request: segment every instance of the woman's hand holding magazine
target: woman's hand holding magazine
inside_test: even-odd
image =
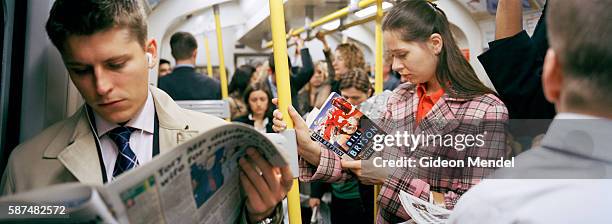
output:
[[[386,175],[375,177],[371,175],[365,175],[364,171],[362,168],[362,164],[363,160],[342,160],[341,163],[342,168],[350,170],[359,180],[362,184],[371,185],[381,185],[385,182]],[[371,162],[369,161],[364,161],[367,162]]]
[[[304,120],[292,106],[289,106],[288,112],[294,123],[298,148],[298,154],[311,164],[318,166],[321,152],[321,148],[317,142],[311,139],[310,134],[310,130]],[[374,185],[383,183],[387,175],[369,175],[373,172],[364,173],[362,167],[362,160],[341,160],[342,168],[350,170],[363,184]],[[283,116],[280,110],[276,109],[273,114],[273,130],[276,132],[281,132],[287,129],[287,123],[283,120]],[[271,101],[276,105],[278,102],[276,98]],[[370,160],[365,162],[371,162]]]

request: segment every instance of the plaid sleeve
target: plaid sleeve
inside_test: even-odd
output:
[[[300,174],[300,180],[303,181],[308,182],[316,180],[327,182],[341,182],[351,178],[352,176],[347,172],[342,170],[341,163],[341,159],[334,153],[329,150],[327,150],[324,146],[320,146],[321,150],[321,154],[320,159],[319,166],[314,166],[301,157],[299,158]]]

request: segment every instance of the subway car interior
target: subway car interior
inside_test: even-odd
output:
[[[591,214],[575,211],[561,219],[508,209],[506,214],[480,216],[474,211],[488,207],[473,198],[495,190],[477,184],[497,168],[515,170],[515,156],[550,142],[554,138],[544,134],[549,124],[557,121],[554,103],[563,102],[565,83],[547,88],[562,81],[541,74],[562,74],[567,58],[551,59],[574,48],[561,46],[564,32],[553,29],[563,26],[543,19],[558,18],[570,12],[576,22],[566,20],[572,30],[602,31],[592,36],[610,37],[609,25],[575,25],[596,20],[578,19],[583,11],[562,9],[581,4],[573,0],[551,6],[546,0],[65,0],[2,0],[0,107],[0,171],[3,175],[0,196],[0,222],[37,222],[36,216],[19,216],[32,207],[63,204],[25,203],[54,184],[78,182],[96,186],[108,209],[89,220],[75,204],[68,206],[70,216],[59,218],[47,215],[43,222],[146,223],[421,223],[537,223],[573,222],[579,218],[596,222],[611,219],[601,212],[612,207],[612,194],[608,191],[593,192],[602,200],[583,203],[593,203]],[[265,152],[254,157],[245,147],[266,147],[249,143],[253,138],[227,144],[242,152],[233,155],[228,148],[212,151],[214,138],[196,135],[228,122],[239,123],[215,137],[248,128],[247,136],[263,134],[285,152],[279,153],[291,171],[289,175]],[[575,152],[564,153],[603,164],[602,168],[577,178],[531,177],[541,179],[600,179],[606,183],[587,185],[596,191],[610,185],[611,150],[592,157]],[[417,147],[419,140],[401,145],[402,127],[411,135],[439,134],[441,140],[448,135],[454,146]],[[596,152],[606,138],[601,136],[611,113],[592,112],[601,122],[575,124],[598,126],[582,132]],[[145,169],[156,170],[145,185],[115,195],[109,194],[145,174]],[[161,180],[176,178],[174,191],[187,186],[195,199],[181,199],[185,194],[168,195]],[[596,66],[610,62],[611,52],[599,51],[586,55],[601,74],[609,70]],[[384,160],[376,146],[384,143],[383,155],[393,144],[408,156]],[[184,150],[186,157],[164,166],[154,169],[172,156],[168,151]],[[396,166],[381,177],[376,168],[368,169],[367,163]],[[130,132],[123,147],[113,135],[117,128]],[[478,156],[479,169],[462,167],[468,156]],[[203,148],[207,158],[192,164],[195,149]],[[18,200],[13,197],[33,190],[43,191]],[[607,1],[587,0],[585,5],[611,5]],[[243,168],[242,154],[254,165]],[[597,79],[611,87],[609,72],[606,78]],[[180,176],[191,176],[191,182],[179,182]],[[144,192],[130,199],[126,192]],[[553,39],[557,50],[546,51]],[[551,153],[565,146],[552,144]],[[155,196],[145,195],[149,188],[155,189]],[[408,165],[416,157],[419,168]],[[387,131],[383,138],[377,138],[379,130]],[[471,133],[476,146],[468,145]],[[612,15],[601,12],[605,22]],[[92,154],[78,154],[90,147]],[[156,204],[155,210],[141,204]],[[141,117],[151,109],[153,116]],[[119,176],[130,168],[140,168]],[[117,57],[112,52],[125,52]]]

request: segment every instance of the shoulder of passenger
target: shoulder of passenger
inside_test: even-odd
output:
[[[57,138],[61,135],[71,134],[73,133],[64,133],[67,131],[73,131],[73,129],[69,130],[64,130],[64,128],[68,123],[74,122],[75,116],[57,122],[50,126],[45,129],[33,137],[15,147],[11,153],[11,160],[27,161],[22,159],[29,159],[34,158],[31,156],[42,156],[42,152]],[[66,144],[68,144],[68,138],[65,138]]]
[[[416,85],[409,83],[403,83],[398,86],[392,93],[388,100],[389,104],[395,103],[398,102],[403,101],[411,97],[415,90],[416,86]]]
[[[480,96],[479,96],[471,100],[472,102],[476,102],[480,104],[485,104],[491,107],[501,107],[505,108],[506,107],[502,100],[497,97],[496,95],[492,94],[485,94]]]

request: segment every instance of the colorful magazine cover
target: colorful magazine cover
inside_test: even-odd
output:
[[[361,112],[356,106],[352,105],[345,99],[336,93],[332,93],[328,98],[309,127],[312,131],[311,138],[316,141],[320,142],[343,159],[362,160],[370,158],[374,152],[373,145],[373,139],[375,135],[384,134],[381,128]]]

